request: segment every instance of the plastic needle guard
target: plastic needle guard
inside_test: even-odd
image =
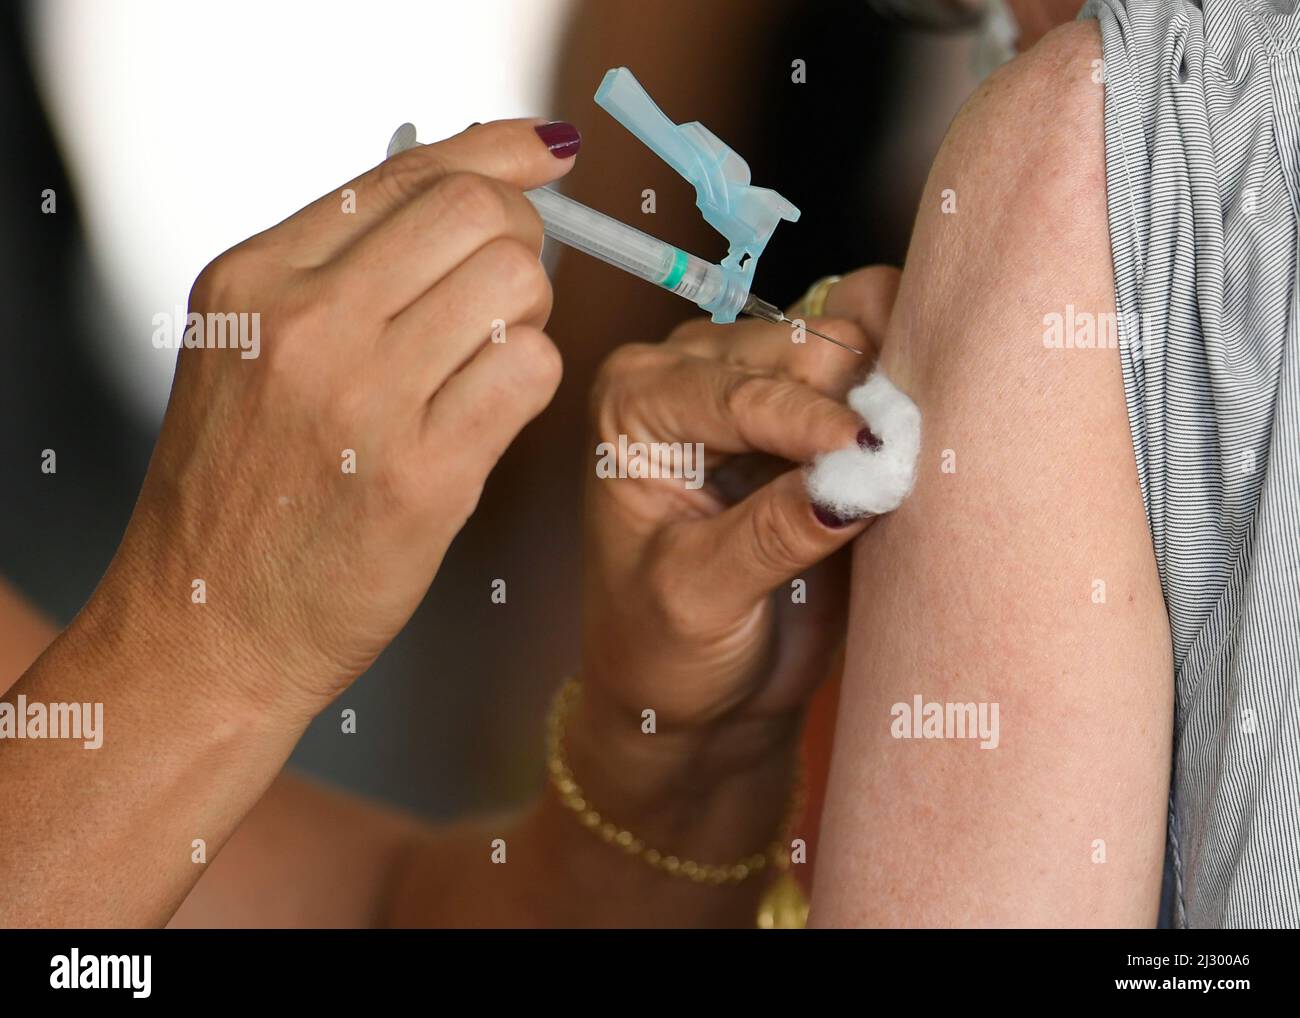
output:
[[[594,101],[696,188],[698,206],[707,222],[727,239],[730,248],[721,265],[727,285],[715,302],[703,306],[717,324],[734,322],[740,307],[727,297],[738,289],[747,297],[758,260],[780,220],[798,221],[800,210],[774,190],[750,185],[750,170],[745,160],[698,121],[679,125],[668,119],[628,69],[621,67],[608,71],[595,95]]]

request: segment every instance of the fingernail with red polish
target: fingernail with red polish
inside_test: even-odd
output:
[[[471,122],[466,129],[467,130],[476,126],[481,126],[481,122]]]
[[[816,503],[812,503],[812,512],[821,524],[831,529],[839,529],[847,526],[856,521],[851,518],[843,518],[830,510]]]
[[[869,427],[864,427],[857,433],[857,444],[862,448],[877,452],[882,446],[882,441],[871,431]]]
[[[577,129],[570,123],[558,121],[536,126],[535,131],[546,145],[551,154],[560,159],[569,158],[577,154],[581,146],[581,136]]]

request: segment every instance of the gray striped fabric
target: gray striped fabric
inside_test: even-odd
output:
[[[1245,0],[1090,0],[1080,16],[1098,19],[1103,43],[1108,200],[1124,383],[1137,465],[1171,626],[1176,674],[1176,708],[1170,838],[1175,879],[1175,922],[1187,926],[1300,926],[1300,352],[1297,348],[1297,205],[1300,193],[1300,20],[1291,1],[1271,5]]]

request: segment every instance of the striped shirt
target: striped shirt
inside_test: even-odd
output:
[[[1297,346],[1297,209],[1300,199],[1300,16],[1295,0],[1089,0],[1080,16],[1098,19],[1103,45],[1108,206],[1125,394],[1138,472],[1171,627],[1177,691],[1168,847],[1174,875],[1174,921],[1180,926],[1300,926],[1300,350]]]

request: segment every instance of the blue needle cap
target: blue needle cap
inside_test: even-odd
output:
[[[697,203],[706,221],[728,240],[729,250],[721,265],[727,285],[716,300],[704,306],[716,323],[733,323],[740,307],[734,298],[737,291],[748,297],[758,260],[780,220],[798,221],[800,210],[774,190],[753,186],[747,162],[699,122],[676,124],[666,117],[627,67],[608,70],[594,98],[598,104],[696,188]]]

